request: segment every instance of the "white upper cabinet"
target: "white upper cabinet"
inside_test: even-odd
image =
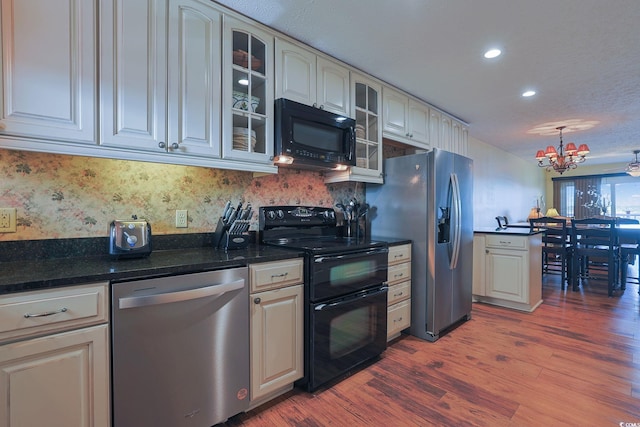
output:
[[[468,126],[461,122],[433,108],[429,108],[429,134],[432,147],[441,149],[463,155],[468,155]]]
[[[166,148],[175,153],[203,156],[220,157],[221,67],[221,15],[207,4],[197,0],[169,0],[168,51],[167,73],[168,83],[168,112]]]
[[[223,126],[222,134],[223,158],[250,161],[254,163],[260,163],[277,170],[273,163],[274,138],[273,121],[274,90],[273,85],[273,35],[234,18],[225,17],[224,29],[222,114]]]
[[[216,157],[220,157],[220,126],[221,16],[219,12],[199,0],[159,0],[144,2],[134,2],[123,0],[110,0],[102,3],[101,102],[101,145],[157,152]]]
[[[350,107],[350,75],[349,70],[335,62],[319,56],[317,58],[317,67],[316,102],[319,107],[337,114],[342,114],[349,117],[351,111]]]
[[[389,87],[385,86],[383,89],[383,135],[388,138],[421,148],[430,149],[429,128],[429,119],[428,106],[415,100],[404,94]]]
[[[353,100],[351,109],[354,113],[356,124],[355,130],[356,138],[356,166],[344,171],[327,172],[325,182],[341,182],[348,181],[378,183],[383,183],[382,170],[382,132],[380,115],[381,107],[381,97],[382,89],[381,85],[363,75],[352,73],[351,78],[352,88],[351,99]]]
[[[350,116],[350,80],[349,69],[339,64],[302,47],[281,39],[276,39],[275,45],[276,49],[276,98],[285,98],[340,114]]]
[[[409,117],[408,124],[408,130],[411,140],[414,144],[419,144],[425,148],[430,147],[429,130],[429,108],[424,104],[416,101],[410,98],[408,106]]]
[[[96,55],[97,1],[57,0],[1,0],[0,5],[1,26],[0,65],[0,135],[96,144]]]

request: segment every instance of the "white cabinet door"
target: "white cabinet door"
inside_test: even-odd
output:
[[[251,294],[250,298],[251,314],[251,400],[255,400],[292,383],[303,376],[303,284],[273,290]]]
[[[276,98],[285,98],[302,103],[306,105],[313,105],[316,101],[316,74],[317,70],[316,57],[315,53],[281,39],[276,39],[275,44],[275,54],[277,59],[276,70]]]
[[[96,44],[97,2],[90,0],[85,1],[63,0],[2,0],[0,4],[2,65],[0,87],[0,134],[14,136],[96,144],[96,74],[97,61]]]
[[[462,123],[452,119],[451,130],[451,141],[452,151],[458,154],[465,155],[465,157],[468,153],[468,128]]]
[[[350,74],[348,69],[335,62],[319,56],[317,59],[317,69],[316,102],[317,106],[334,113],[350,116]]]
[[[413,145],[420,146],[424,148],[430,148],[429,133],[429,107],[410,98],[408,106],[409,115],[408,126],[408,133]]]
[[[485,287],[486,295],[492,297],[510,301],[526,303],[528,300],[528,278],[529,272],[528,251],[520,251],[509,249],[496,249],[490,248],[487,252],[485,257],[486,261],[485,272],[486,276]]]
[[[222,121],[222,147],[224,159],[241,160],[265,166],[272,165],[274,147],[273,112],[274,97],[273,78],[273,60],[274,40],[272,34],[239,20],[225,16],[223,34]]]
[[[452,119],[448,116],[442,113],[440,123],[440,147],[445,150],[453,152],[451,131],[452,133]]]
[[[101,144],[105,146],[121,147],[160,152],[166,151],[166,119],[167,115],[166,100],[167,74],[166,35],[166,0],[151,0],[142,2],[123,0],[106,0],[101,3],[101,53],[100,107],[101,113]]]
[[[443,148],[441,144],[441,123],[442,113],[434,108],[429,108],[429,140],[432,148]]]
[[[403,94],[385,86],[383,89],[383,132],[392,137],[398,137],[402,140],[406,140],[409,138],[408,127],[408,97]]]
[[[172,153],[216,157],[220,157],[221,68],[221,15],[209,5],[197,0],[169,0],[168,55],[168,130],[167,147]]]
[[[351,72],[351,105],[350,109],[354,114],[356,122],[356,166],[350,168],[346,171],[333,171],[325,173],[325,182],[329,183],[350,181],[354,182],[383,183],[382,170],[382,131],[380,114],[382,98],[382,89],[381,85],[363,75]]]
[[[33,426],[110,427],[109,398],[108,325],[100,325],[0,346],[0,419],[0,427]]]

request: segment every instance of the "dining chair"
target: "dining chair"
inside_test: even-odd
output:
[[[628,278],[628,265],[635,265],[636,258],[640,253],[640,242],[636,237],[626,237],[620,229],[618,232],[618,240],[620,255],[620,281],[621,289],[625,289]],[[625,218],[616,218],[616,225],[625,224],[640,224],[640,223],[637,219]],[[632,278],[640,283],[640,278],[636,277]]]
[[[542,274],[561,274],[561,289],[565,290],[565,283],[567,286],[571,283],[572,257],[572,245],[567,225],[567,220],[563,218],[553,217],[542,217],[529,219],[531,229],[544,229],[544,233],[542,237]]]
[[[496,216],[495,218],[498,224],[498,229],[502,229],[507,228],[509,224],[508,222],[508,218],[505,216]]]
[[[608,296],[612,296],[618,282],[619,264],[619,257],[614,219],[587,218],[587,219],[572,220],[571,227],[571,238],[573,250],[571,281],[573,290],[577,291],[580,284],[584,285],[586,281],[606,280]]]

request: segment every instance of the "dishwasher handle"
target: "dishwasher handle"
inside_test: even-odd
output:
[[[119,299],[119,309],[135,308],[147,306],[164,304],[185,301],[212,296],[220,296],[227,292],[243,288],[245,284],[245,279],[240,279],[229,283],[219,284],[181,291],[172,292],[149,295],[130,297],[124,297]]]

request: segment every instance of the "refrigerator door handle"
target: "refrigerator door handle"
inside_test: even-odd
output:
[[[460,248],[461,234],[461,200],[460,187],[457,174],[453,173],[450,176],[450,183],[452,190],[452,219],[451,217],[453,237],[452,241],[453,245],[451,258],[450,261],[450,269],[455,269],[457,266]]]

